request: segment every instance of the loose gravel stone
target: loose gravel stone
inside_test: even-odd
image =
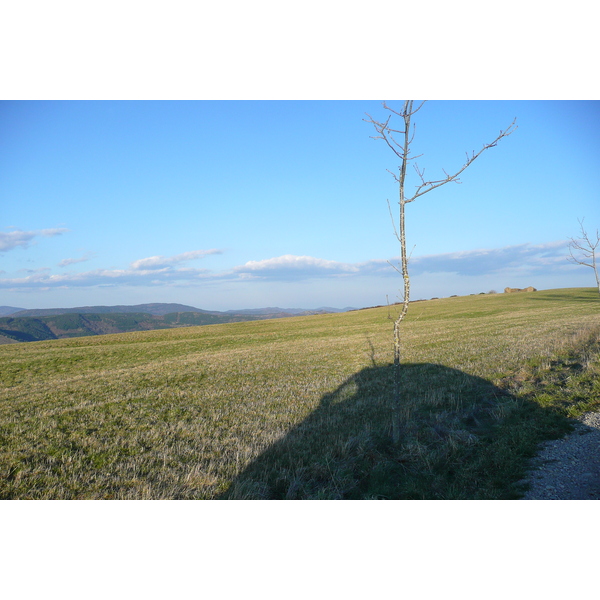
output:
[[[574,420],[575,430],[570,434],[560,439],[550,441],[543,444],[539,453],[531,462],[531,467],[525,480],[532,487],[524,496],[524,500],[579,500],[600,499],[600,412],[589,412]]]

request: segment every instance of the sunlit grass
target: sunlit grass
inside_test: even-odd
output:
[[[118,499],[215,498],[514,497],[519,465],[507,456],[518,447],[523,457],[544,436],[560,434],[567,427],[554,407],[561,405],[570,414],[587,408],[597,397],[598,353],[594,340],[600,325],[600,303],[592,288],[518,294],[459,297],[411,304],[403,337],[405,372],[402,443],[396,448],[389,445],[391,322],[387,317],[394,307],[335,314],[0,346],[0,498],[114,498]],[[530,415],[521,425],[517,416]]]

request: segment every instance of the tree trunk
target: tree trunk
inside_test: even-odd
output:
[[[401,324],[408,310],[410,291],[410,282],[408,268],[409,258],[406,251],[405,224],[405,206],[419,197],[450,182],[460,183],[459,176],[471,163],[487,149],[496,146],[499,140],[511,134],[516,128],[515,121],[505,130],[500,133],[493,142],[484,145],[479,152],[471,154],[461,168],[453,174],[444,173],[445,177],[438,180],[425,180],[424,170],[420,170],[415,163],[415,169],[420,182],[413,195],[407,198],[405,192],[406,171],[408,163],[416,158],[410,156],[411,134],[411,117],[423,106],[423,102],[414,110],[412,101],[405,101],[401,111],[397,111],[384,104],[384,108],[391,113],[385,121],[376,121],[369,115],[368,122],[372,124],[379,135],[373,139],[382,139],[400,160],[399,174],[391,173],[398,185],[399,191],[399,226],[396,230],[394,215],[388,202],[395,235],[400,244],[401,254],[401,270],[392,265],[403,276],[403,301],[400,313],[394,322],[394,337],[393,356],[394,380],[392,404],[392,436],[394,444],[399,443],[401,426],[400,422],[402,381],[401,350]],[[389,126],[393,114],[399,117],[404,121],[404,128],[400,131]],[[403,136],[402,141],[394,139],[396,134]]]

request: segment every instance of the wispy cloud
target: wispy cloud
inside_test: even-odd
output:
[[[39,274],[49,273],[52,269],[48,267],[41,267],[43,268],[33,269],[21,269],[17,272],[21,272],[26,273],[30,275]]]
[[[94,255],[93,253],[89,252],[82,257],[78,258],[70,258],[64,259],[58,263],[58,267],[64,267],[80,263],[89,261]]]
[[[170,267],[175,264],[189,261],[205,257],[206,256],[216,254],[221,254],[222,250],[213,249],[208,250],[199,250],[187,252],[172,257],[154,256],[138,260],[131,263],[131,268],[134,270],[147,270],[162,269]]]
[[[62,228],[55,228],[53,229],[48,229],[29,231],[16,230],[8,232],[0,232],[0,252],[5,252],[20,247],[27,248],[36,237],[52,237],[69,231],[68,229]]]

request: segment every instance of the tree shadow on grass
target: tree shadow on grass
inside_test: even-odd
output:
[[[524,475],[528,459],[533,456],[540,439],[559,436],[570,427],[564,419],[527,400],[520,400],[485,380],[445,366],[427,363],[403,364],[403,395],[400,409],[401,439],[398,445],[391,444],[391,397],[393,381],[393,366],[389,365],[366,368],[353,375],[333,392],[324,396],[316,410],[258,457],[238,475],[220,499],[496,499],[520,498],[524,488],[517,481]]]

